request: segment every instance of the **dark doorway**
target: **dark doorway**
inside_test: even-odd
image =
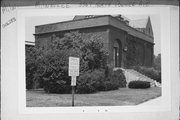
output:
[[[117,67],[118,67],[118,47],[114,47],[114,66]]]
[[[121,41],[118,39],[114,41],[113,52],[114,68],[115,67],[121,67],[122,51]]]

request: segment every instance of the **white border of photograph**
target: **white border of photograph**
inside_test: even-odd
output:
[[[26,9],[24,8],[18,9],[17,20],[17,25],[18,55],[18,103],[19,113],[22,114],[28,114],[49,113],[107,113],[134,112],[158,112],[162,111],[169,112],[171,111],[171,103],[172,101],[171,92],[170,67],[170,13],[170,9],[167,7],[157,7],[153,6],[155,7],[134,7],[112,8],[80,8],[58,9]],[[25,71],[25,19],[26,17],[37,16],[57,16],[80,15],[87,15],[89,14],[97,15],[104,14],[110,14],[139,15],[143,15],[156,14],[160,15],[160,22],[161,26],[160,30],[161,34],[160,39],[161,37],[161,52],[162,58],[161,56],[162,66],[162,99],[160,104],[156,106],[109,106],[103,107],[99,106],[87,107],[26,107],[26,102]]]

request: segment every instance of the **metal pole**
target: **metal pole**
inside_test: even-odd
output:
[[[74,92],[75,94],[74,86],[72,86],[72,106],[74,106]]]

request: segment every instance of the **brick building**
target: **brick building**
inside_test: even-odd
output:
[[[120,15],[112,16],[108,15],[100,16],[95,16],[90,15],[86,16],[75,16],[73,20],[69,21],[61,22],[50,24],[40,25],[35,27],[35,43],[45,47],[47,47],[52,38],[52,35],[55,34],[56,36],[63,37],[64,34],[71,31],[75,31],[77,30],[81,33],[101,33],[103,40],[105,48],[108,50],[109,54],[108,59],[108,63],[112,64],[116,67],[120,67],[127,68],[131,66],[137,65],[152,66],[153,61],[154,49],[154,40],[150,17],[146,18],[148,19],[136,20],[132,21]]]

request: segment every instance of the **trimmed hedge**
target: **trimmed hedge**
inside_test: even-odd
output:
[[[152,67],[139,66],[135,66],[132,68],[139,72],[147,76],[147,77],[151,77],[150,78],[155,80],[160,83],[161,83],[161,71],[156,70]]]
[[[129,81],[128,87],[130,88],[137,89],[141,89],[150,88],[150,82],[144,81],[131,81],[130,83]]]

